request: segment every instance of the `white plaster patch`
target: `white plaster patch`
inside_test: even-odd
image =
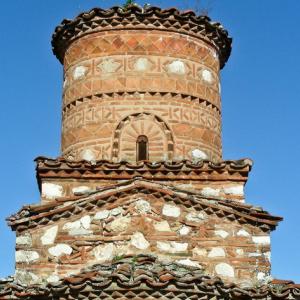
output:
[[[196,247],[191,251],[193,252],[193,256],[207,256],[207,250],[203,248],[200,248]]]
[[[126,231],[126,230],[129,226],[131,223],[131,218],[127,217],[118,217],[110,223],[109,227],[112,231],[117,232],[121,232]]]
[[[270,236],[253,236],[252,239],[254,243],[264,245],[269,245],[270,243]]]
[[[112,73],[117,71],[121,64],[113,59],[111,58],[105,60],[97,66],[103,73]]]
[[[20,262],[27,263],[27,264],[31,262],[35,261],[39,259],[39,254],[35,251],[18,250],[15,254],[15,258],[16,262]]]
[[[200,222],[206,219],[206,215],[204,213],[200,212],[199,213],[195,212],[190,212],[192,213],[188,213],[185,218],[187,221],[194,222]]]
[[[195,160],[204,160],[208,159],[208,158],[207,154],[203,151],[199,149],[195,149],[191,151],[192,157]]]
[[[94,151],[93,151],[90,149],[86,149],[81,152],[81,157],[82,159],[87,161],[90,162],[95,161],[96,157]]]
[[[149,202],[143,199],[139,199],[135,204],[135,209],[140,213],[146,213],[151,211],[151,206]]]
[[[57,245],[48,249],[48,252],[53,256],[58,257],[62,255],[70,255],[73,251],[71,247],[69,245],[65,244],[57,244]]]
[[[115,250],[115,247],[113,243],[107,243],[109,244],[101,245],[97,246],[93,251],[95,257],[98,263],[99,262],[103,262],[110,261],[113,259]]]
[[[28,271],[18,270],[16,270],[14,278],[15,282],[22,285],[31,285],[35,284],[40,283],[40,278],[36,275]]]
[[[184,75],[186,71],[185,64],[180,60],[176,60],[174,61],[167,66],[169,74],[170,73],[181,75]]]
[[[19,245],[28,245],[28,246],[32,245],[32,239],[30,235],[28,234],[27,234],[20,236],[16,237],[16,244]]]
[[[197,262],[193,261],[189,259],[181,259],[183,260],[178,260],[175,262],[181,265],[192,267],[201,268],[201,265]]]
[[[72,190],[73,194],[79,195],[83,195],[91,192],[92,191],[89,187],[85,186],[81,186],[77,187],[74,187]]]
[[[179,230],[179,234],[181,235],[185,235],[189,234],[191,229],[190,228],[186,226],[182,226]]]
[[[245,237],[249,237],[250,235],[246,230],[242,229],[241,229],[237,232],[237,236]]]
[[[45,280],[49,283],[54,283],[59,282],[60,279],[58,275],[54,274],[51,275]]]
[[[212,258],[215,257],[225,257],[226,255],[224,249],[220,247],[216,247],[212,248],[208,255],[208,257]]]
[[[63,196],[63,187],[59,185],[51,183],[42,183],[42,197],[43,197],[47,199],[53,199],[58,198]]]
[[[150,245],[150,243],[145,239],[144,235],[140,232],[135,232],[131,238],[131,245],[138,249],[143,250],[147,249]]]
[[[97,212],[95,216],[94,217],[95,220],[101,220],[105,219],[109,217],[109,213],[111,213],[107,210],[102,210],[104,211]]]
[[[221,238],[226,239],[229,235],[229,233],[227,231],[223,230],[215,230],[215,232],[214,232],[216,236],[223,237]]]
[[[57,235],[58,229],[58,225],[51,227],[45,231],[41,238],[41,241],[43,245],[49,245],[53,244]]]
[[[213,81],[213,77],[212,73],[208,70],[205,69],[203,70],[201,75],[202,75],[203,80],[209,83],[212,83]]]
[[[223,190],[225,194],[227,194],[239,196],[243,196],[244,194],[244,186],[242,185],[236,185],[238,186],[224,187]]]
[[[226,263],[220,263],[216,265],[215,270],[218,275],[227,277],[231,277],[231,278],[235,277],[234,272],[234,268],[230,265]]]
[[[138,58],[135,63],[134,65],[134,69],[137,71],[147,71],[149,69],[150,65],[149,60],[146,58]]]
[[[206,187],[204,188],[200,191],[201,195],[208,197],[215,197],[219,196],[220,192],[220,189],[215,189],[210,187]]]
[[[154,223],[154,227],[156,231],[165,232],[170,232],[171,230],[168,222],[166,221],[162,221],[160,222],[156,222]]]
[[[169,217],[179,217],[181,212],[181,211],[180,207],[174,206],[176,205],[165,204],[163,207],[162,214]]]
[[[73,79],[76,80],[80,79],[84,77],[86,75],[87,69],[85,66],[78,66],[74,69],[73,74]]]

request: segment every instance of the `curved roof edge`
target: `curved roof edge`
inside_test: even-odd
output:
[[[136,5],[132,5],[125,9],[117,6],[107,9],[96,8],[92,9],[88,12],[81,13],[74,20],[64,19],[60,25],[56,27],[55,31],[52,37],[52,48],[54,53],[61,63],[63,63],[64,56],[67,48],[73,41],[82,36],[99,31],[116,30],[123,29],[127,30],[134,29],[153,29],[165,31],[172,31],[189,35],[201,38],[215,47],[219,55],[220,63],[220,67],[223,68],[229,57],[231,52],[232,39],[220,23],[211,21],[210,17],[204,16],[198,16],[192,11],[180,11],[175,8],[163,9],[156,7],[152,7],[142,8]]]

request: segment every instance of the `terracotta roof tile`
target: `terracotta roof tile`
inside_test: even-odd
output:
[[[289,281],[275,281],[261,286],[244,288],[232,283],[225,283],[219,278],[214,278],[203,274],[203,270],[198,268],[185,266],[174,263],[162,262],[158,261],[156,257],[143,255],[139,255],[134,257],[126,257],[111,263],[96,265],[82,271],[78,274],[63,279],[56,283],[44,285],[26,286],[21,286],[13,282],[5,282],[0,291],[0,299],[62,299],[106,299],[138,299],[152,297],[156,299],[205,299],[239,299],[259,299],[263,300],[268,299],[300,299],[300,292],[299,285],[296,285]]]

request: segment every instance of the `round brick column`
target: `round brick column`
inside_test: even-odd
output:
[[[99,160],[104,159],[117,161],[124,160],[132,162],[137,160],[137,141],[140,136],[146,136],[148,143],[148,158],[152,161],[192,159],[192,154],[201,153],[197,149],[205,153],[208,159],[219,161],[222,157],[221,134],[221,113],[219,72],[229,57],[231,41],[226,31],[217,23],[213,23],[206,17],[197,17],[191,12],[181,13],[174,9],[164,10],[157,8],[150,8],[145,11],[133,6],[125,11],[120,8],[113,8],[109,10],[94,9],[88,13],[79,15],[74,21],[66,21],[56,29],[53,39],[54,52],[64,65],[62,148],[63,155],[77,159]]]

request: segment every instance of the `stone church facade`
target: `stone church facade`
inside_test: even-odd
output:
[[[96,9],[81,14],[73,20],[65,20],[56,29],[52,39],[53,51],[64,67],[61,156],[56,158],[36,157],[36,170],[41,199],[39,204],[26,206],[8,218],[8,224],[16,233],[16,271],[14,276],[0,282],[0,299],[206,299],[245,298],[273,299],[277,298],[300,299],[300,287],[288,281],[273,280],[270,275],[271,264],[270,234],[282,219],[245,202],[244,189],[253,162],[249,159],[222,161],[220,78],[220,71],[230,56],[232,40],[221,24],[211,21],[207,16],[196,16],[192,11],[180,12],[175,9],[164,10],[154,7],[143,9],[136,6],[126,8],[114,7],[108,10]]]

